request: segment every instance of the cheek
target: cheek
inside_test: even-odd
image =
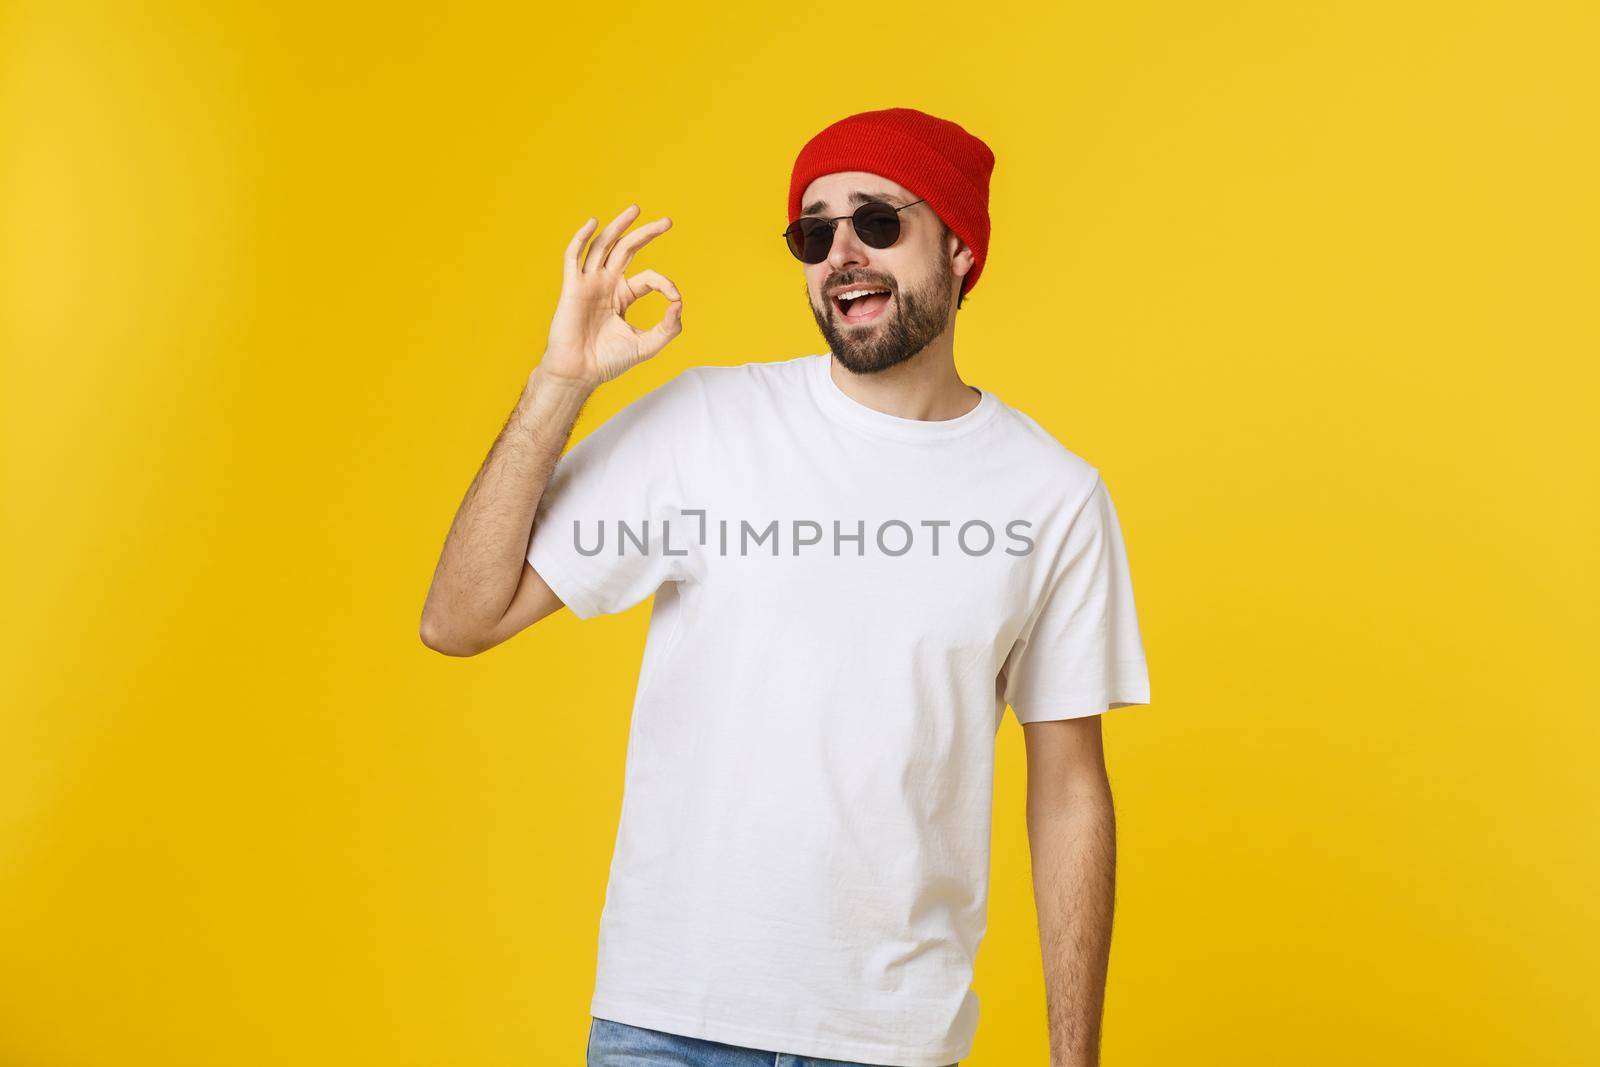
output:
[[[915,289],[925,284],[929,266],[925,251],[896,247],[879,253],[873,264],[877,271],[893,279],[897,291],[903,291]]]

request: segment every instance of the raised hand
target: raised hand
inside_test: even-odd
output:
[[[597,219],[589,218],[570,241],[564,253],[563,286],[540,368],[542,374],[579,383],[590,390],[656,354],[681,331],[682,299],[674,283],[652,269],[643,270],[628,278],[623,275],[635,252],[671,226],[671,219],[664,217],[621,236],[638,214],[638,205],[630,204],[582,251]],[[671,301],[662,319],[652,329],[642,331],[629,324],[624,317],[627,308],[650,291],[660,291]]]

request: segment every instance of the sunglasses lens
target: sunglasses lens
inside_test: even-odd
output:
[[[805,217],[797,220],[786,232],[787,243],[793,255],[802,261],[811,264],[823,262],[827,256],[832,243],[833,229],[829,223],[815,218]]]
[[[898,238],[900,231],[899,215],[891,206],[878,202],[862,205],[853,215],[854,230],[864,244],[879,249],[891,247]]]

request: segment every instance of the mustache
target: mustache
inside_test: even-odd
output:
[[[864,278],[848,278],[827,281],[822,287],[822,292],[827,295],[832,289],[850,287],[877,287],[895,291],[895,286],[887,280]]]

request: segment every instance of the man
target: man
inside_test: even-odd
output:
[[[1018,410],[961,380],[954,364],[955,312],[985,266],[992,152],[958,124],[900,107],[843,118],[806,143],[790,176],[787,243],[804,268],[809,300],[829,352],[781,361],[689,368],[629,405],[560,457],[582,402],[598,386],[655,354],[682,330],[682,294],[655,270],[624,277],[634,253],[672,225],[666,217],[623,235],[638,211],[632,204],[583,249],[597,220],[589,219],[566,247],[562,293],[542,360],[460,508],[440,560],[421,620],[423,642],[444,654],[475,655],[566,605],[580,619],[624,610],[655,594],[631,724],[622,812],[601,922],[588,1063],[816,1066],[835,1063],[944,1067],[970,1054],[980,1008],[970,980],[986,917],[995,736],[1008,703],[1025,727],[1029,824],[1054,1065],[1096,1064],[1113,905],[1114,813],[1102,755],[1099,712],[1150,700],[1145,660],[1118,518],[1098,471]],[[625,308],[652,290],[671,301],[662,322],[643,332],[623,320]]]

